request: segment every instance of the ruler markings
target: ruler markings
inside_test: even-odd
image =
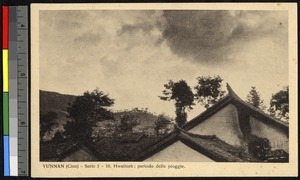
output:
[[[19,163],[18,174],[21,175],[28,175],[28,135],[28,79],[27,75],[28,69],[28,41],[27,10],[27,6],[17,6],[17,21],[18,27],[17,25],[18,33],[17,39],[18,55],[18,84],[18,116],[19,114],[18,123],[18,135],[19,133],[18,143],[19,147],[18,148],[18,165]]]

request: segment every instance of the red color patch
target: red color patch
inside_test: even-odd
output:
[[[2,6],[2,31],[3,29],[2,33],[3,31],[2,36],[2,49],[8,49],[8,6]]]

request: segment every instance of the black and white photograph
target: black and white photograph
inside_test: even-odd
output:
[[[171,163],[176,162],[211,163],[229,162],[234,163],[290,164],[290,121],[297,120],[290,117],[290,57],[289,10],[226,9],[142,8],[112,9],[54,8],[38,10],[38,24],[33,24],[37,32],[38,54],[35,58],[38,62],[38,84],[37,93],[39,111],[36,120],[39,129],[38,142],[38,161],[43,163],[80,162],[140,162],[144,163],[161,162]]]

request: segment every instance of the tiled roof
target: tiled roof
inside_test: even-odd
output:
[[[40,145],[40,161],[59,161],[64,155],[69,153],[74,150],[78,148],[80,145],[76,140],[68,139],[68,140],[57,142],[51,141],[44,143]]]
[[[176,129],[178,130],[168,135],[162,140],[159,141],[148,148],[141,154],[134,159],[138,161],[143,160],[148,158],[167,147],[177,141],[180,141],[191,148],[208,157],[215,161],[220,162],[243,162],[248,161],[246,162],[253,161],[255,162],[260,161],[250,155],[245,153],[240,149],[230,145],[215,136],[199,135],[191,133],[179,128]]]
[[[161,139],[163,137],[155,137],[157,136],[151,137],[143,136],[142,139],[133,141],[119,142],[121,141],[119,137],[104,137],[95,142],[89,141],[85,141],[81,143],[71,139],[67,139],[62,142],[49,141],[48,143],[42,143],[40,150],[40,161],[60,161],[67,156],[73,152],[83,147],[89,149],[97,159],[94,161],[130,161],[148,147]]]
[[[259,160],[245,153],[240,149],[230,145],[216,137],[217,136],[206,136],[194,134],[184,131],[181,130],[179,134],[180,140],[180,141],[184,143],[195,150],[202,153],[212,159],[218,162],[245,162],[253,161],[255,162],[260,161]]]

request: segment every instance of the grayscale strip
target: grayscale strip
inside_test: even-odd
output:
[[[17,101],[18,95],[17,88],[18,90],[17,77],[18,72],[17,57],[17,33],[18,35],[17,28],[17,7],[15,6],[10,6],[9,9],[9,48],[9,55],[8,53],[9,59],[9,137],[10,165],[10,175],[13,176],[18,176],[18,106]]]

